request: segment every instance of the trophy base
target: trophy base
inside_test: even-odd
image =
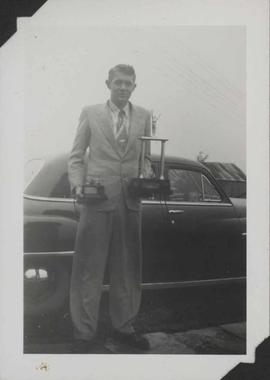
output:
[[[168,197],[171,193],[169,180],[153,178],[133,178],[130,183],[129,188],[130,193],[132,196],[141,197],[150,197],[159,196],[160,198],[167,199]]]

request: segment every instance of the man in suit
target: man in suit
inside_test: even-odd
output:
[[[138,312],[141,299],[141,262],[142,258],[141,235],[141,208],[140,199],[130,195],[128,187],[131,178],[137,177],[141,153],[141,144],[139,136],[151,136],[151,116],[150,112],[129,102],[130,97],[136,86],[135,82],[136,78],[133,67],[126,65],[118,65],[110,70],[106,84],[110,92],[110,99],[104,104],[85,107],[81,114],[79,124],[68,164],[68,171],[71,188],[77,199],[81,201],[83,185],[89,183],[98,183],[104,187],[106,198],[88,203],[82,204],[76,239],[71,281],[70,298],[70,307],[75,339],[74,352],[88,352],[94,346],[100,300],[105,267],[109,266],[110,281],[109,308],[115,339],[138,349],[149,350],[149,343],[144,337],[135,332],[132,323]],[[145,152],[147,161],[150,154],[149,144]],[[88,155],[86,160],[84,155],[88,149]]]

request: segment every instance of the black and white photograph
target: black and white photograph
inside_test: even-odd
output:
[[[56,352],[93,353],[184,353],[245,354],[246,291],[246,183],[245,166],[246,130],[245,114],[246,94],[245,27],[211,27],[96,28],[81,30],[46,30],[29,35],[30,45],[26,53],[26,84],[25,111],[26,175],[30,174],[24,195],[24,269],[25,351],[30,353],[54,350],[54,346],[42,347],[42,341],[33,345],[34,326],[45,332],[46,339],[51,330],[53,340],[62,332],[59,342],[69,339],[72,347],[56,346]],[[44,316],[55,316],[58,311],[58,316],[43,328]],[[55,36],[48,45],[44,44],[50,34]],[[27,317],[38,317],[35,325]],[[107,315],[105,326],[98,323]]]
[[[18,276],[13,290],[7,295],[1,285],[1,305],[11,304],[13,321],[16,314],[20,343],[14,350],[15,328],[11,332],[10,347],[2,357],[15,350],[23,377],[6,362],[4,379],[37,378],[45,374],[53,379],[67,378],[92,379],[118,378],[225,379],[228,372],[240,362],[253,362],[257,345],[269,335],[268,294],[269,277],[268,246],[268,153],[266,69],[266,58],[257,62],[258,52],[265,56],[267,22],[262,10],[268,8],[265,1],[261,7],[250,0],[244,12],[239,1],[215,4],[192,1],[190,5],[135,2],[129,7],[120,1],[114,4],[80,1],[51,1],[46,2],[32,17],[18,19],[18,31],[3,47],[3,63],[15,58],[9,71],[17,74],[3,79],[3,87],[11,85],[9,94],[20,105],[17,112],[9,106],[4,122],[3,157],[3,178],[11,172],[12,164],[4,158],[13,156],[15,176],[10,179],[8,198],[3,199],[4,215],[11,210],[4,229],[3,285]],[[4,313],[1,333],[6,343],[11,322]],[[19,123],[13,134],[6,126],[12,118]],[[13,241],[14,257],[6,251],[8,237]],[[257,12],[255,26],[249,19],[254,6]],[[262,46],[256,44],[260,35],[264,35]]]

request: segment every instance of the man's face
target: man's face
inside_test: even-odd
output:
[[[136,86],[135,81],[133,75],[128,75],[118,71],[116,71],[111,81],[107,80],[106,83],[111,92],[111,101],[119,107],[124,107],[127,103],[130,97]]]

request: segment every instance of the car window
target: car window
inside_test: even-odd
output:
[[[48,161],[42,166],[41,170],[37,171],[32,180],[28,185],[25,190],[25,194],[35,196],[50,198],[70,198],[71,196],[70,186],[69,184],[67,172],[67,162],[66,157],[60,157]]]
[[[35,159],[28,160],[24,167],[24,186],[25,188],[31,183],[33,179],[38,173],[42,168],[45,162],[46,161],[42,158],[39,158]]]
[[[170,200],[194,202],[221,201],[221,197],[220,195],[214,186],[202,172],[189,170],[177,168],[170,168],[168,172],[172,194],[170,196]]]
[[[145,167],[144,176],[147,178],[156,179],[154,178],[158,179],[160,175],[159,172],[159,167],[157,163],[151,163],[151,165],[148,164],[148,161],[145,162]],[[160,201],[160,196],[158,196],[153,194],[148,196],[143,196],[142,200],[156,200]]]
[[[203,199],[205,201],[221,201],[221,197],[220,195],[214,186],[205,175],[202,175],[202,181]]]

